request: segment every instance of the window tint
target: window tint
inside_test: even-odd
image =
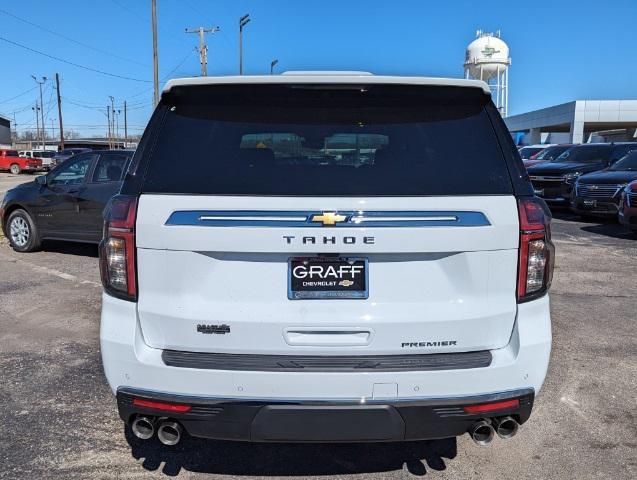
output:
[[[92,182],[99,182],[97,183],[119,181],[122,179],[125,170],[126,164],[130,157],[130,155],[122,154],[101,154],[93,175]]]
[[[90,167],[92,161],[95,159],[96,155],[88,155],[79,159],[65,163],[59,168],[54,171],[48,181],[48,185],[75,185],[83,183],[85,177]]]
[[[619,160],[610,167],[610,170],[619,171],[637,171],[637,150],[633,150],[625,156]]]
[[[552,146],[554,147],[549,147],[540,152],[535,158],[537,160],[552,160],[558,157],[562,153],[570,147],[566,146]]]
[[[600,146],[585,146],[573,147],[562,153],[556,160],[559,162],[571,162],[594,163],[605,162],[609,160],[613,149],[613,147],[608,145],[602,145]]]
[[[142,188],[143,192],[243,195],[369,196],[483,194],[504,194],[513,192],[507,166],[485,107],[488,97],[479,89],[440,87],[369,85],[358,86],[282,85],[250,85],[246,86],[207,86],[175,88],[165,101],[170,106],[159,132]]]
[[[628,144],[626,145],[618,145],[614,147],[611,159],[614,160],[621,158],[631,151],[637,149],[637,144]]]
[[[545,149],[543,148],[545,147],[525,147],[521,149],[520,154],[523,159],[528,159],[532,156]]]

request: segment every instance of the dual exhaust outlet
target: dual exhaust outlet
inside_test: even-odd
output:
[[[496,433],[500,438],[507,439],[512,438],[517,433],[519,426],[518,422],[511,416],[507,416],[503,417],[495,418],[492,420],[484,419],[473,424],[469,431],[470,436],[476,444],[483,446],[490,444]]]
[[[179,443],[182,436],[183,428],[178,422],[165,418],[161,418],[157,419],[153,417],[138,415],[133,421],[131,425],[131,430],[136,437],[143,440],[147,440],[153,437],[156,431],[159,441],[166,446],[172,446]]]
[[[131,430],[136,437],[143,440],[147,440],[153,437],[156,431],[159,441],[166,446],[173,446],[179,443],[182,437],[183,427],[176,421],[165,418],[157,418],[139,415],[132,421]],[[473,424],[469,431],[470,436],[476,444],[483,446],[489,445],[494,438],[496,433],[500,438],[507,439],[512,438],[517,433],[519,426],[518,422],[511,416],[506,416],[492,419],[486,419],[480,420]]]

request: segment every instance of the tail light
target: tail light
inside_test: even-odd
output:
[[[103,286],[108,293],[116,297],[132,301],[137,300],[135,236],[135,226],[137,207],[137,196],[116,195],[109,202],[104,211],[104,231],[103,238],[100,244],[100,269]]]
[[[531,197],[519,199],[518,206],[520,229],[520,238],[517,295],[518,304],[542,296],[549,288],[552,280],[554,262],[554,247],[551,241],[550,221],[552,217],[545,204],[539,199]]]

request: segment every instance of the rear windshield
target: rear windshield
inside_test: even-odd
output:
[[[375,85],[247,85],[243,86],[205,86],[176,88],[163,101],[168,108],[153,149],[142,187],[143,192],[237,195],[353,196],[403,196],[477,194],[507,194],[513,192],[507,166],[485,107],[489,99],[480,89]]]
[[[557,157],[556,162],[597,163],[608,161],[612,152],[612,146],[605,145],[603,146],[585,146],[573,147],[567,150]]]

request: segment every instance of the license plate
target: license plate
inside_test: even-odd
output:
[[[597,201],[595,200],[584,200],[584,206],[589,207],[596,207],[597,205]]]
[[[534,194],[541,197],[544,196],[544,189],[534,189]]]
[[[368,263],[366,258],[351,258],[317,257],[315,258],[290,258],[288,269],[288,298],[293,300],[298,299],[368,299]]]

